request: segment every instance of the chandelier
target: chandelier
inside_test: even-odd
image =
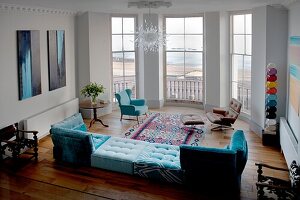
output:
[[[158,26],[152,24],[151,20],[150,19],[150,9],[153,8],[158,8],[162,6],[169,7],[172,5],[171,2],[157,1],[140,1],[138,2],[130,2],[128,3],[128,7],[137,6],[137,8],[148,8],[149,10],[148,16],[144,21],[144,25],[141,25],[138,29],[137,33],[136,34],[135,44],[139,47],[143,48],[144,52],[156,52],[158,51],[160,46],[165,45],[166,45],[166,37],[163,31],[158,28]]]

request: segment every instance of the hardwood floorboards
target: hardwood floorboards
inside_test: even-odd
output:
[[[8,159],[1,165],[0,178],[0,199],[131,199],[135,200],[182,199],[223,199],[223,198],[205,194],[200,188],[196,191],[190,189],[184,186],[164,183],[155,182],[150,180],[110,171],[89,167],[84,167],[72,166],[65,163],[58,163],[54,161],[52,151],[53,144],[50,137],[48,136],[39,141],[39,158],[38,162],[30,161],[22,162],[16,165]],[[264,162],[275,166],[287,168],[284,158],[279,149],[262,145],[261,138],[249,130],[249,124],[238,119],[234,125],[235,129],[240,129],[244,130],[248,142],[249,152],[248,161],[242,176],[241,199],[256,199],[256,188],[255,184],[257,177],[255,162]],[[99,123],[94,124],[89,131],[93,132],[122,137],[125,131],[137,122],[132,120],[126,120],[120,121],[120,114],[118,110],[101,118],[105,124],[109,124],[108,128],[104,127]],[[223,131],[211,132],[209,122],[203,117],[206,122],[208,131],[202,143],[203,146],[222,147],[230,143],[232,131]],[[204,111],[199,109],[183,107],[169,107],[150,111],[155,112],[180,113],[184,114],[193,113],[199,113],[205,116]],[[289,175],[286,173],[274,174],[271,170],[266,170],[264,173],[287,179]],[[85,120],[87,126],[91,120]],[[219,188],[215,188],[216,194]]]

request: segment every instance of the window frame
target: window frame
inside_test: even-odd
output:
[[[233,22],[233,16],[236,15],[244,15],[251,14],[253,20],[253,15],[251,11],[249,10],[244,10],[242,11],[237,11],[231,12],[229,13],[230,17],[230,50],[229,54],[230,66],[230,98],[234,97],[233,96],[233,82],[236,82],[234,81],[233,80],[233,55],[242,55],[243,57],[243,61],[245,56],[251,56],[251,72],[252,70],[252,57],[253,53],[252,49],[253,29],[251,30],[251,34],[247,34],[246,31],[246,16],[245,19],[244,18],[245,26],[244,28],[245,32],[244,34],[234,34],[233,31],[234,27]],[[246,45],[245,48],[244,46],[245,52],[244,54],[238,53],[234,53],[234,35],[243,35],[245,36],[244,41],[245,46],[246,44],[246,37],[247,35],[251,35],[251,54],[247,54],[246,51]],[[249,102],[250,110],[247,110],[243,108],[244,106],[244,102],[242,102],[243,104],[243,106],[240,112],[246,115],[251,116],[251,101]],[[251,92],[252,88],[250,86],[250,100],[251,98]],[[244,73],[244,63],[243,65],[243,75]],[[242,84],[242,88],[244,88],[244,84],[243,82]],[[251,23],[253,24],[253,22],[251,19]],[[251,82],[252,80],[252,74],[251,76]],[[243,81],[244,82],[244,78]]]
[[[139,71],[138,62],[139,64],[138,55],[138,48],[134,41],[134,49],[134,50],[127,51],[129,50],[124,51],[123,48],[124,43],[123,36],[126,35],[134,35],[134,40],[135,41],[138,28],[138,16],[135,14],[114,14],[110,15],[110,40],[111,68],[111,83],[112,87],[111,88],[111,92],[112,96],[111,97],[111,101],[114,105],[115,108],[117,102],[114,102],[114,94],[115,96],[114,89],[114,85],[113,66],[113,54],[116,53],[122,53],[124,58],[124,53],[127,53],[134,52],[135,58],[135,89],[136,99],[139,95],[139,79],[138,77]],[[123,33],[123,18],[134,18],[134,32],[133,34]],[[112,18],[122,18],[122,34],[113,34],[112,31]],[[122,35],[122,51],[113,51],[112,48],[112,36],[114,35]],[[123,60],[123,81],[125,81],[125,76],[124,63],[124,59]]]
[[[203,105],[205,98],[205,51],[206,47],[205,34],[205,16],[204,14],[200,14],[192,15],[194,14],[190,15],[165,15],[163,16],[163,20],[164,34],[167,35],[166,32],[166,19],[169,18],[187,18],[198,17],[202,17],[203,21],[203,33],[201,34],[186,34],[185,32],[182,34],[169,34],[172,35],[185,35],[183,36],[190,35],[202,35],[203,47],[202,51],[186,51],[185,48],[183,50],[177,51],[168,51],[166,48],[166,44],[163,48],[163,61],[164,67],[163,65],[163,70],[164,76],[163,74],[164,86],[164,96],[165,102],[169,102],[174,103],[174,102],[194,104],[199,104]],[[201,89],[202,95],[202,100],[200,101],[196,101],[181,99],[167,99],[167,52],[173,52],[184,53],[184,70],[185,68],[185,53],[194,53],[192,52],[198,53],[202,53],[202,91]],[[185,43],[185,36],[184,38],[184,45]],[[185,27],[185,22],[184,25]]]

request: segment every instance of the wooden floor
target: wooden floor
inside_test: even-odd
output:
[[[156,182],[141,178],[115,172],[107,171],[90,167],[79,167],[55,162],[53,158],[51,138],[48,136],[39,141],[39,162],[30,161],[19,163],[17,167],[10,160],[6,160],[1,166],[0,179],[0,199],[104,199],[147,199],[151,200],[162,199],[212,199],[213,196],[205,195],[200,187],[196,192],[182,186]],[[257,179],[255,162],[263,162],[280,167],[287,168],[284,158],[279,149],[263,146],[261,142],[261,138],[254,133],[249,131],[249,125],[238,119],[234,126],[235,128],[244,130],[248,142],[249,150],[249,156],[248,161],[242,176],[241,199],[256,199],[256,190],[255,183]],[[132,120],[124,120],[120,122],[120,113],[116,111],[111,114],[102,117],[103,123],[109,124],[108,129],[98,123],[94,124],[90,130],[91,132],[95,132],[122,137],[122,133],[137,122]],[[208,131],[202,144],[203,146],[223,147],[229,143],[233,131],[221,132],[214,132]],[[193,108],[179,107],[165,107],[159,110],[151,110],[156,112],[179,113],[200,113],[204,115],[204,111]],[[287,178],[288,174],[274,174],[279,177]],[[275,175],[270,171],[265,171],[271,175]],[[89,125],[89,120],[84,121]],[[211,124],[207,123],[209,129]],[[218,188],[215,189],[217,194]]]

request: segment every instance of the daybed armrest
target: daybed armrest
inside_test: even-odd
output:
[[[132,99],[131,102],[132,105],[138,106],[142,106],[146,105],[146,100],[144,99]]]
[[[201,185],[201,187],[206,187],[209,189],[222,186],[223,188],[226,184],[226,188],[230,188],[230,190],[235,191],[239,190],[240,177],[237,173],[236,162],[236,152],[232,150],[228,149],[224,149],[203,147],[197,147],[185,145],[180,145],[180,159],[181,167],[184,172],[185,177],[185,181],[189,184],[194,185]]]
[[[227,110],[220,108],[213,108],[213,113],[220,114],[224,116],[225,116],[225,115],[227,111]]]

